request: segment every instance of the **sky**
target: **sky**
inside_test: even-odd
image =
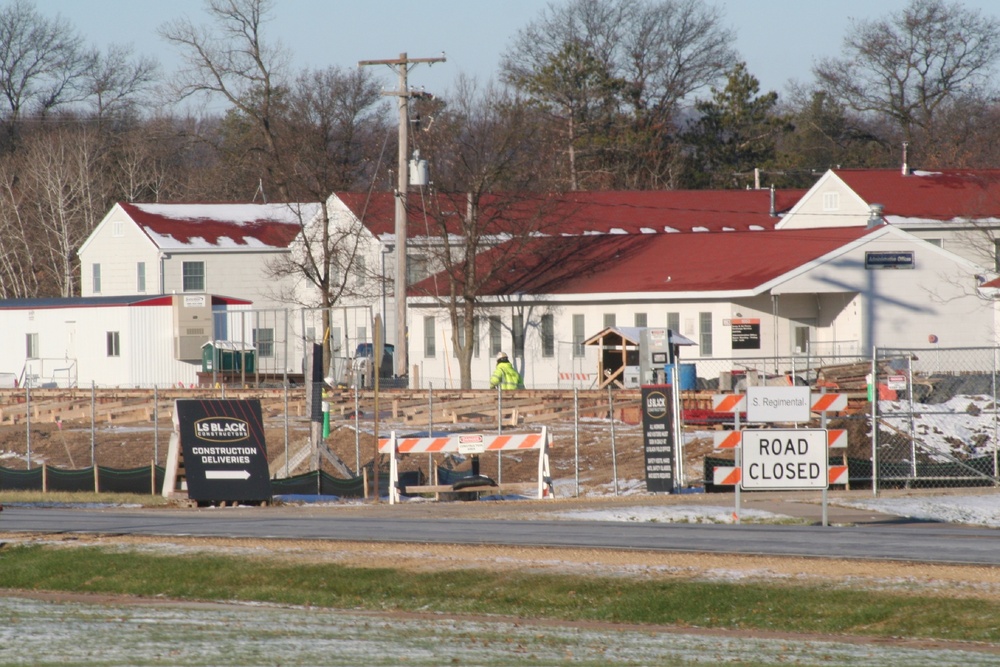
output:
[[[419,2],[407,0],[279,0],[268,30],[292,52],[297,68],[354,67],[361,60],[385,60],[407,53],[410,58],[447,57],[444,63],[417,66],[410,71],[409,83],[440,96],[450,90],[459,73],[476,77],[481,83],[495,77],[501,56],[509,49],[519,29],[538,17],[551,0],[511,0],[484,2],[480,0],[438,0]],[[737,32],[736,47],[765,92],[771,89],[783,94],[790,79],[805,83],[811,80],[811,68],[818,58],[837,56],[852,19],[877,19],[907,6],[907,0],[839,0],[836,4],[815,0],[705,0],[722,10],[724,24]],[[108,44],[131,44],[136,52],[159,59],[167,73],[178,67],[177,53],[156,32],[166,22],[185,16],[196,22],[205,18],[204,0],[35,0],[36,8],[48,17],[58,13],[70,22],[92,46],[104,47]],[[994,0],[965,0],[964,6],[1000,17],[1000,8]],[[385,88],[395,88],[397,80],[389,67],[377,67]]]

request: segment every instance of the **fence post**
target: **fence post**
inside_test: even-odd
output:
[[[91,461],[92,465],[96,465],[95,461],[96,443],[96,384],[92,379],[91,402]]]
[[[574,423],[574,471],[576,491],[575,498],[580,496],[579,456],[579,389],[574,386],[573,393]]]
[[[991,394],[994,398],[993,404],[994,408],[993,413],[993,428],[994,432],[993,443],[993,475],[995,479],[1000,476],[1000,466],[998,466],[998,449],[997,445],[998,431],[998,408],[996,404],[997,388],[997,353],[999,348],[994,347],[992,357],[992,376],[991,378],[992,390]]]
[[[914,417],[913,390],[912,392],[913,383],[912,354],[907,354],[907,371],[908,381],[910,389],[909,394],[909,411],[908,420],[911,454],[911,476],[915,482],[918,473],[917,466],[916,435]],[[878,401],[878,384],[876,377],[875,384],[875,397]]]
[[[608,388],[609,412],[611,431],[611,439],[612,457],[614,494],[617,498],[619,491],[617,469],[616,442],[614,407],[613,397],[611,385],[609,383]]]
[[[873,490],[873,497],[878,497],[878,409],[877,380],[877,348],[873,346],[872,350],[871,365],[872,391],[870,395],[871,399],[871,434],[872,452],[871,461],[872,471],[871,475]]]
[[[25,416],[26,432],[26,467],[29,471],[31,468],[31,416],[30,383],[25,382],[26,410]]]
[[[358,383],[354,381],[354,421],[355,435],[356,457],[356,468],[359,474],[361,469],[360,460],[360,438],[359,415],[359,394]],[[365,497],[367,500],[367,491]],[[367,476],[366,478],[366,485],[367,483]]]
[[[433,428],[434,424],[433,411],[433,382],[428,382],[428,437],[434,438],[434,433]],[[433,454],[429,452],[427,466],[428,464],[428,480],[432,479],[433,458]]]
[[[286,375],[283,384],[283,421],[284,441],[285,463],[285,475],[286,479],[290,477],[289,462],[289,427],[288,404],[288,397],[289,383]]]
[[[99,480],[99,467],[95,464],[91,467],[93,468],[94,486],[94,493],[100,493]]]
[[[155,466],[156,461],[158,461],[158,443],[159,439],[158,428],[158,388],[156,384],[153,385],[153,402],[154,404],[153,409],[154,431],[154,456],[153,461]]]

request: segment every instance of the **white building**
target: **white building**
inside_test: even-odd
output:
[[[963,250],[959,240],[991,221],[994,172],[912,173],[878,170],[834,170],[824,175],[810,191],[599,192],[487,197],[477,215],[495,216],[496,223],[485,232],[479,261],[505,267],[509,273],[487,292],[479,312],[473,373],[474,386],[486,387],[497,351],[511,353],[531,388],[596,385],[596,351],[579,346],[583,340],[608,326],[666,326],[700,343],[697,350],[684,349],[686,357],[707,360],[703,377],[715,376],[714,361],[732,357],[782,357],[818,353],[869,354],[871,345],[920,345],[933,337],[944,346],[995,344],[994,289],[976,287],[995,277],[992,244],[987,255]],[[313,286],[302,276],[273,277],[271,268],[276,261],[295,257],[323,226],[315,224],[320,204],[117,204],[80,248],[83,296],[142,300],[152,296],[222,294],[242,302],[242,321],[190,336],[179,372],[163,367],[156,377],[188,382],[199,346],[208,340],[237,339],[255,346],[272,371],[301,372],[305,344],[325,339],[331,341],[342,366],[359,344],[372,342],[375,314],[382,314],[388,344],[396,344],[393,276],[395,272],[394,195],[387,193],[333,193],[327,201],[330,234],[339,235],[341,254],[334,260],[345,289],[326,322],[318,308]],[[443,241],[458,245],[470,212],[461,196],[409,197],[407,267],[408,283],[420,287],[407,298],[408,360],[424,386],[458,386],[459,373],[446,312],[421,280],[440,269]],[[64,323],[72,321],[107,336],[104,318],[67,312],[79,306],[70,299],[44,328],[62,331],[56,339],[72,338]],[[509,250],[525,218],[534,226],[535,258]],[[866,232],[875,202],[891,225]],[[15,349],[25,348],[28,329],[14,328]],[[122,384],[147,382],[141,373],[121,372]],[[68,360],[72,346],[63,341],[51,358]],[[29,320],[6,318],[21,307],[4,309],[4,321],[30,327]],[[168,327],[176,337],[182,334],[173,320]]]
[[[25,299],[0,301],[0,349],[4,350],[0,363],[0,372],[15,374],[19,382],[34,386],[54,386],[145,387],[183,384],[187,386],[198,383],[197,373],[202,370],[200,341],[194,341],[196,352],[180,353],[185,337],[184,325],[214,320],[223,328],[233,315],[248,308],[249,302],[237,299],[192,294],[172,296],[87,297],[64,299]]]
[[[597,368],[596,351],[580,347],[585,339],[609,326],[667,327],[699,343],[696,350],[685,349],[682,355],[697,359],[698,377],[711,378],[733,368],[730,358],[757,359],[782,358],[780,371],[788,372],[788,359],[820,354],[869,355],[873,346],[920,347],[930,339],[949,347],[995,345],[994,308],[977,294],[977,277],[984,269],[968,260],[887,224],[876,228],[854,227],[781,231],[669,234],[611,235],[539,240],[532,252],[509,257],[502,247],[479,258],[483,262],[507,262],[518,268],[484,297],[489,304],[481,310],[472,374],[475,387],[486,387],[497,352],[506,351],[524,376],[527,388],[569,386]],[[434,296],[434,282],[427,280],[411,289],[411,360],[420,366],[421,380],[439,386],[457,386],[458,364],[450,344],[451,327],[446,310]],[[582,385],[598,383],[599,379],[589,374]]]

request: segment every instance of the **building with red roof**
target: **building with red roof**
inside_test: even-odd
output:
[[[502,245],[475,258],[481,275],[488,275],[479,300],[481,346],[473,361],[473,386],[484,386],[497,353],[506,352],[523,372],[528,387],[568,386],[582,374],[597,384],[595,352],[581,348],[584,340],[609,326],[667,327],[699,344],[682,352],[697,369],[697,377],[710,380],[740,365],[732,359],[764,364],[776,372],[791,372],[795,363],[806,365],[808,356],[869,355],[872,346],[919,347],[932,338],[943,345],[960,347],[994,344],[994,313],[976,293],[978,265],[893,226],[882,224],[875,228],[850,227],[751,232],[605,235],[536,239],[514,252]],[[438,386],[455,373],[453,354],[449,352],[451,323],[446,310],[448,280],[441,274],[414,285],[409,292],[411,359],[420,364],[421,378]]]
[[[865,226],[872,220],[883,221],[906,230],[923,239],[946,248],[991,270],[1000,270],[996,239],[1000,237],[1000,170],[946,170],[936,171],[880,169],[834,169],[825,173],[777,225],[776,229],[799,229],[821,227]]]
[[[833,170],[808,191],[689,191],[496,194],[483,197],[477,215],[485,223],[475,265],[491,277],[480,289],[476,382],[485,387],[495,352],[510,352],[535,388],[563,386],[563,374],[597,366],[579,343],[607,326],[667,326],[699,344],[685,353],[704,360],[704,377],[716,376],[731,357],[786,359],[816,351],[866,354],[872,344],[917,344],[931,336],[947,345],[982,345],[994,342],[993,316],[975,285],[990,279],[982,264],[957,254],[951,240],[919,239],[920,225],[955,225],[963,210],[974,221],[989,220],[993,175],[901,173],[873,170]],[[293,255],[324,227],[314,224],[319,204],[121,204],[114,207],[80,249],[84,296],[220,293],[251,302],[257,311],[277,312],[309,303],[307,280],[278,280],[267,269],[275,259]],[[321,323],[318,310],[306,308],[285,320],[251,324],[245,339],[266,344],[284,335],[295,341],[316,340],[329,326],[329,336],[346,360],[357,343],[371,342],[374,313],[382,313],[389,344],[396,344],[393,300],[395,197],[390,193],[337,193],[327,200],[331,226],[351,248],[339,270],[351,272],[333,322]],[[451,342],[451,323],[442,306],[449,287],[438,255],[445,241],[460,249],[470,211],[464,194],[412,193],[408,200],[408,356],[426,384],[456,385],[457,369]],[[296,347],[281,364],[298,371]],[[872,216],[872,201],[886,203]]]

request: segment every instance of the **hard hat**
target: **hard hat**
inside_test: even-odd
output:
[[[507,354],[504,352],[499,352],[497,356],[497,361],[499,361],[504,360],[508,358]]]

